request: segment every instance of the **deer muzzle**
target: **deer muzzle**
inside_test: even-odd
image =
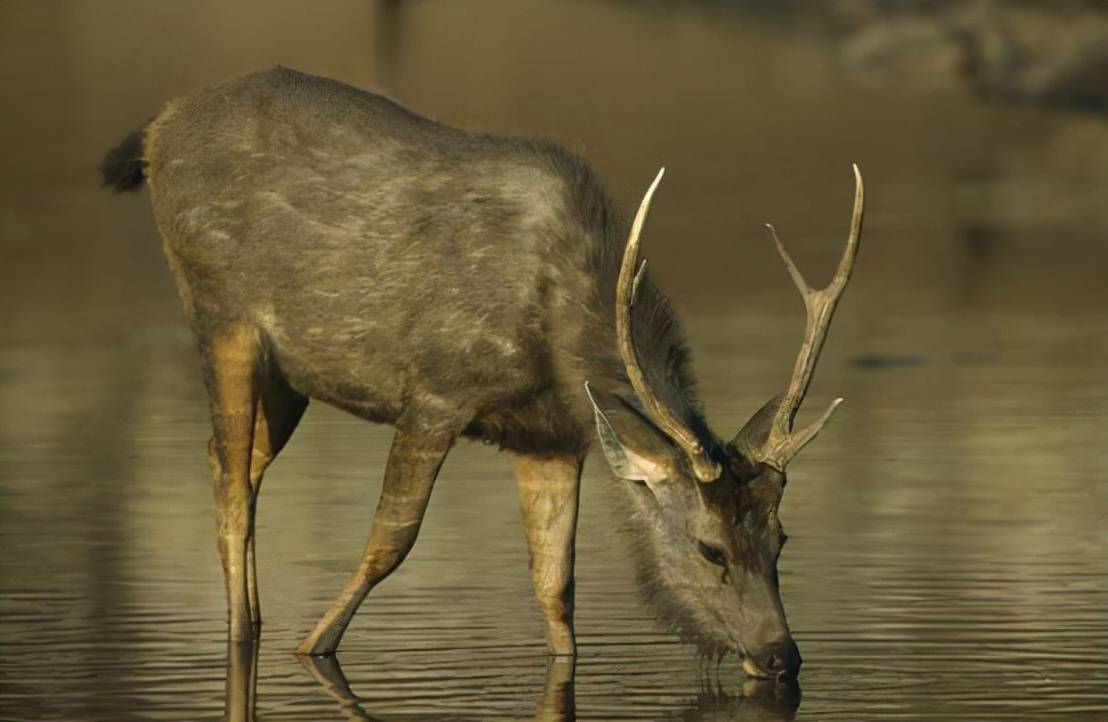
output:
[[[770,644],[742,659],[742,668],[748,675],[760,679],[768,679],[784,682],[795,679],[798,675],[802,660],[796,643],[790,637]]]

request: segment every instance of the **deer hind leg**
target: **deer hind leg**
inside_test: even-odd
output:
[[[224,570],[229,618],[229,639],[236,641],[252,640],[255,634],[251,623],[247,582],[247,549],[250,542],[253,498],[250,482],[250,467],[263,354],[260,333],[244,323],[221,327],[202,344],[206,363],[205,376],[211,402],[213,437],[209,445],[218,532],[217,541]]]
[[[348,624],[369,591],[399,567],[415,543],[431,492],[440,467],[454,441],[454,435],[444,433],[426,434],[398,429],[394,438],[386,466],[384,482],[369,537],[358,570],[313,630],[296,649],[299,654],[322,655],[334,653]]]
[[[262,376],[255,410],[253,438],[250,461],[249,478],[251,490],[251,497],[249,525],[250,533],[246,553],[248,601],[251,621],[256,627],[261,625],[261,616],[258,590],[255,545],[256,540],[255,517],[262,478],[267,468],[285,446],[299,422],[308,404],[308,398],[292,390],[276,368],[269,366]]]
[[[246,550],[246,577],[249,617],[253,626],[260,626],[261,618],[257,579],[255,519],[259,492],[264,473],[288,441],[307,407],[308,398],[292,390],[276,370],[271,368],[259,375],[249,467],[250,499],[248,523],[249,539]],[[218,452],[217,441],[214,435],[209,444],[209,455],[213,471],[213,477],[219,482],[223,474],[223,469]]]
[[[535,591],[546,620],[549,649],[556,655],[574,655],[576,650],[573,625],[575,536],[578,510],[578,490],[583,459],[576,455],[542,457],[515,455],[513,459],[523,514],[523,523],[530,552],[530,564]]]

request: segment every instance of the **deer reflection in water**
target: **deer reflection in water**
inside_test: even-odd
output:
[[[735,692],[723,691],[723,680],[704,674],[700,693],[689,701],[688,707],[674,714],[667,710],[667,716],[688,722],[789,722],[794,719],[801,700],[800,688],[795,680],[779,683],[762,680],[745,680]],[[259,641],[228,642],[225,722],[254,722],[256,718]],[[419,719],[419,714],[376,714],[366,710],[352,689],[336,656],[322,657],[298,656],[299,662],[319,685],[322,691],[337,703],[336,719],[389,721]],[[575,685],[576,659],[571,657],[551,657],[547,663],[545,681],[536,703],[532,719],[536,722],[570,722],[576,719]],[[465,715],[451,715],[451,719],[465,719]]]

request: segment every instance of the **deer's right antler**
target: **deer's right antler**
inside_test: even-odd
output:
[[[741,432],[733,443],[742,447],[751,458],[783,471],[791,459],[820,432],[842,399],[836,399],[817,420],[797,433],[793,433],[793,422],[810,384],[833,314],[851,274],[857,255],[864,214],[864,189],[862,177],[858,167],[853,165],[856,187],[850,233],[846,246],[833,278],[828,286],[818,290],[810,287],[779,239],[773,226],[767,224],[779,252],[804,301],[807,314],[805,336],[786,392],[772,403],[777,402],[767,433],[762,433],[755,444],[745,437],[751,424]]]

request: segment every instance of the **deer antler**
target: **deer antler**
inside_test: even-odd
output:
[[[622,261],[616,294],[616,327],[617,343],[620,355],[631,384],[650,417],[669,438],[673,440],[686,454],[697,477],[702,481],[708,482],[716,480],[721,475],[721,467],[710,458],[697,435],[673,414],[671,410],[656,397],[649,387],[637,359],[632,332],[632,310],[637,290],[645,269],[645,259],[636,271],[641,233],[653,195],[664,174],[663,167],[645,194],[634,219]]]
[[[803,298],[807,314],[805,337],[798,355],[788,387],[777,407],[766,438],[751,454],[754,458],[783,471],[791,459],[820,432],[842,399],[835,399],[821,417],[798,433],[793,434],[793,424],[798,410],[805,396],[826,337],[833,314],[851,274],[857,254],[862,227],[864,207],[864,185],[858,166],[853,165],[856,187],[850,233],[846,246],[833,278],[826,288],[819,290],[810,287],[780,241],[773,226],[767,224],[780,255]]]

